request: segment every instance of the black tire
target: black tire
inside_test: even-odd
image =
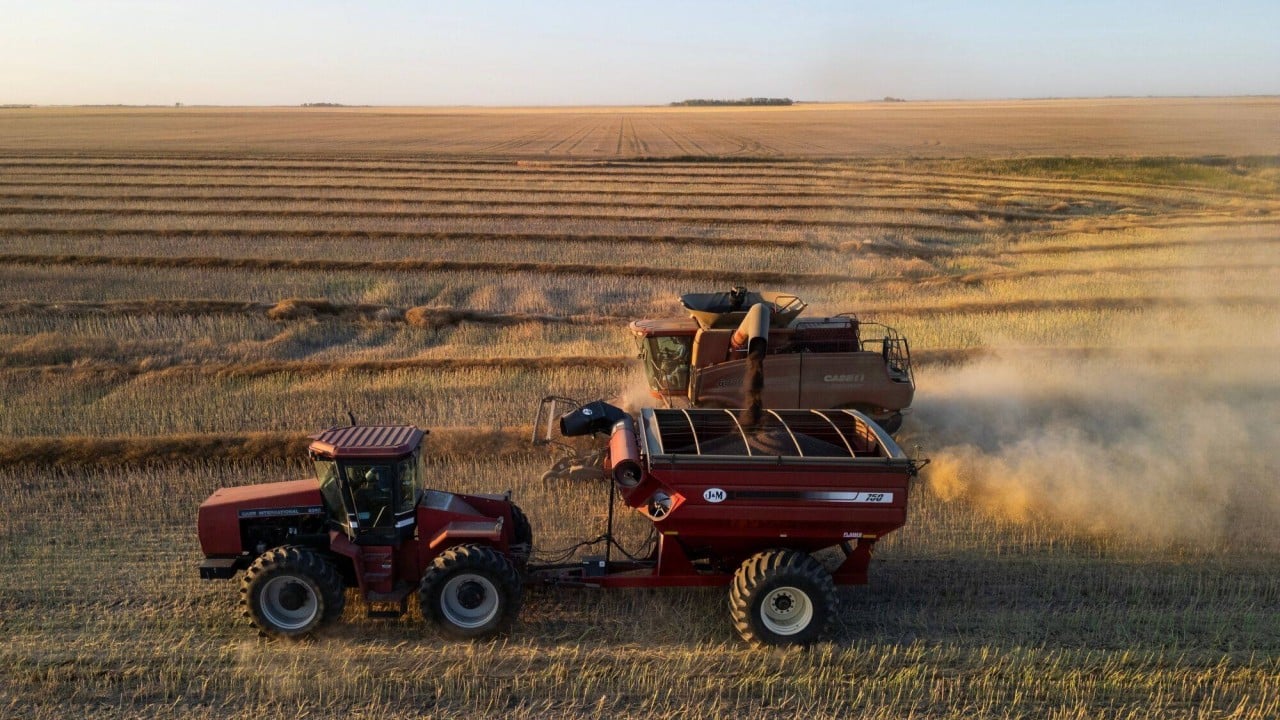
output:
[[[522,593],[520,578],[510,560],[492,548],[478,545],[463,545],[451,548],[435,558],[424,574],[419,588],[419,602],[424,618],[435,625],[442,634],[453,639],[479,639],[507,631],[518,614]]]
[[[526,566],[532,553],[534,536],[531,524],[525,514],[515,503],[511,504],[513,532],[512,556],[516,566],[522,569]]]
[[[244,616],[266,636],[296,638],[308,635],[341,616],[345,606],[345,584],[337,569],[319,553],[307,547],[285,546],[266,551],[249,567],[242,580],[240,591],[240,603]]]
[[[755,647],[811,644],[827,634],[837,612],[838,605],[833,578],[818,561],[806,553],[790,550],[772,550],[759,553],[747,559],[736,572],[730,589],[729,608],[733,625],[741,637]]]

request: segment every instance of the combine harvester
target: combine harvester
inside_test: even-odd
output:
[[[343,615],[347,588],[358,588],[371,616],[400,617],[415,594],[423,616],[451,638],[484,638],[508,629],[517,615],[526,583],[609,588],[728,585],[730,618],[737,632],[752,645],[805,645],[825,637],[837,612],[836,584],[866,583],[873,543],[906,521],[909,480],[923,464],[907,458],[892,438],[867,416],[854,410],[766,410],[757,406],[742,413],[712,409],[644,409],[637,418],[599,401],[560,412],[559,400],[548,398],[538,409],[549,439],[555,428],[566,437],[597,436],[607,445],[603,468],[611,487],[604,555],[561,564],[530,564],[533,528],[509,495],[459,494],[425,487],[423,431],[411,426],[333,428],[314,436],[310,449],[317,479],[218,489],[199,507],[200,577],[229,579],[241,572],[240,607],[253,624],[268,636],[305,636]],[[626,559],[614,560],[613,508],[618,497],[652,523],[652,547]]]
[[[820,408],[855,409],[869,416],[890,433],[896,433],[913,398],[915,388],[908,342],[895,329],[876,323],[861,322],[851,313],[822,318],[799,318],[807,305],[794,295],[766,292],[759,294],[738,286],[727,292],[687,294],[679,298],[689,317],[637,320],[628,326],[636,339],[652,395],[670,406],[729,408],[743,407],[742,393],[753,355],[762,363],[766,381],[760,391],[763,408]]]

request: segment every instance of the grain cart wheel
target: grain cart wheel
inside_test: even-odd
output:
[[[756,647],[768,645],[807,645],[817,640],[826,633],[838,609],[833,578],[819,562],[806,553],[789,550],[771,550],[759,553],[746,560],[736,572],[730,589],[729,608],[734,627],[744,640]]]
[[[533,546],[533,530],[528,518],[518,506],[512,503],[511,508],[512,513],[514,542],[511,548],[511,553],[516,565],[523,570],[530,558]]]
[[[521,599],[521,581],[513,565],[505,556],[491,548],[478,545],[462,545],[450,549],[439,555],[427,569],[420,584],[419,599],[423,617],[436,625],[442,634],[455,639],[478,639],[507,630],[517,615]]]
[[[261,555],[247,570],[240,587],[240,603],[246,617],[266,635],[294,638],[306,635],[341,616],[345,605],[345,586],[336,568],[320,554],[307,547],[286,546],[270,550]]]

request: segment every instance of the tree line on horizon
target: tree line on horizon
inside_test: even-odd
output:
[[[671,106],[786,106],[793,105],[794,101],[789,98],[752,97],[737,99],[688,99],[671,103]]]

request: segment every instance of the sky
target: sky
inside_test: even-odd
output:
[[[409,1],[174,0],[167,2],[107,0],[0,0],[0,104],[138,104],[295,105],[308,102],[378,105],[646,105],[692,98],[786,97],[811,101],[859,101],[892,96],[911,100],[1056,97],[1280,94],[1280,0],[1158,1],[1034,0],[800,1],[706,0],[626,2],[549,0],[539,2]]]

